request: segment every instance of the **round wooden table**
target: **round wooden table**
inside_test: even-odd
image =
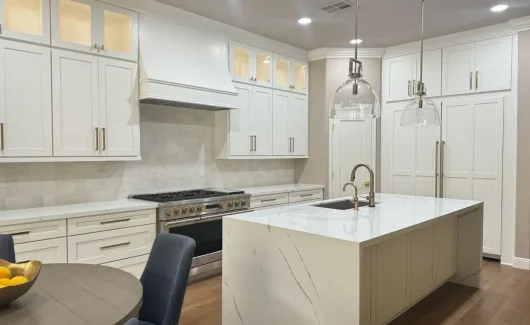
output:
[[[0,307],[0,324],[25,325],[86,325],[90,324],[107,325],[121,325],[136,316],[142,304],[143,289],[138,279],[125,271],[104,266],[83,264],[49,264],[43,266],[36,283],[26,294],[8,306]]]

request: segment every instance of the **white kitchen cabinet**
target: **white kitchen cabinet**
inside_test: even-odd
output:
[[[434,286],[440,285],[454,274],[456,270],[456,226],[455,217],[451,217],[436,223],[433,227],[434,256],[433,273]]]
[[[273,54],[273,73],[274,79],[273,86],[275,89],[291,91],[307,94],[308,86],[308,74],[307,63],[301,61],[276,54]]]
[[[442,63],[442,49],[437,49],[439,50],[424,51],[423,74],[423,82],[425,85],[427,96],[431,98],[441,96],[442,70],[441,71]],[[419,53],[414,56],[415,61],[413,87],[415,93],[417,89],[417,83],[421,78],[420,74],[421,68],[421,56]]]
[[[54,156],[99,156],[100,151],[99,130],[98,58],[95,56],[73,52],[54,49],[52,54],[53,62],[53,112]]]
[[[268,88],[239,83],[234,83],[234,87],[238,93],[239,108],[233,110],[216,112],[216,146],[217,156],[224,159],[252,157],[256,156],[265,157],[270,157],[273,153],[272,147],[273,135],[272,107],[273,107],[272,89]]]
[[[507,36],[474,43],[470,43],[446,48],[443,51],[442,90],[442,95],[454,95],[493,91],[507,90],[511,89],[512,70],[512,36]]]
[[[138,59],[138,14],[134,12],[92,0],[51,0],[51,45],[58,47],[134,61]]]
[[[249,46],[248,45],[235,42],[230,42],[230,69],[232,77],[234,81],[268,87],[272,87],[272,77],[273,73],[272,66],[272,52]]]
[[[58,263],[67,263],[67,241],[66,237],[61,238],[25,243],[15,245],[15,253],[17,262],[20,263],[27,261],[36,260],[45,264]]]
[[[101,128],[101,155],[114,157],[125,156],[140,156],[140,137],[139,114],[137,71],[137,65],[133,63],[103,58],[99,58],[99,124]]]
[[[433,231],[434,227],[432,225],[410,232],[408,235],[407,245],[408,253],[408,277],[409,299],[409,303],[414,303],[433,288],[434,284],[434,246]]]
[[[52,156],[52,130],[51,91],[51,70],[50,49],[45,47],[5,40],[0,40],[0,99],[0,148],[0,156],[11,157],[27,157]]]
[[[281,156],[289,155],[294,156],[308,156],[308,111],[307,96],[299,94],[276,90],[274,90],[274,115],[274,137],[274,142],[273,146],[274,150],[274,155]]]
[[[53,49],[53,71],[54,155],[72,157],[106,156],[110,157],[131,156],[138,156],[140,143],[139,128],[139,111],[137,97],[137,71],[136,64],[102,58],[91,55]]]
[[[415,76],[413,75],[415,62],[413,54],[387,59],[384,60],[384,65],[385,75],[383,85],[383,96],[386,102],[406,100],[412,98],[412,81]]]
[[[49,0],[0,0],[0,36],[30,42],[46,44],[50,44],[50,4]]]
[[[273,107],[272,89],[253,86],[251,117],[253,139],[253,154],[259,156],[271,156],[273,152],[273,115],[272,109]]]
[[[484,202],[484,217],[483,252],[500,256],[501,242],[502,189],[503,175],[503,116],[504,104],[502,97],[494,97],[469,100],[448,101],[444,103],[443,116],[441,157],[443,165],[442,185],[443,197],[450,198],[475,200]]]
[[[140,256],[134,257],[128,259],[120,260],[104,264],[101,265],[106,266],[120,269],[129,273],[140,279],[147,264],[148,259],[150,255],[144,255]]]
[[[139,18],[138,14],[132,11],[98,2],[97,13],[98,11],[98,43],[100,50],[100,54],[115,58],[133,61],[138,61],[138,48],[139,42],[138,40]]]

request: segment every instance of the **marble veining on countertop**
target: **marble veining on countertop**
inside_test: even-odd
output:
[[[17,224],[64,219],[115,213],[126,212],[157,208],[159,204],[150,202],[128,199],[110,201],[89,203],[46,207],[0,211],[0,226],[5,226]]]
[[[264,186],[260,187],[256,187],[242,188],[238,189],[255,196],[262,195],[266,195],[282,193],[287,193],[301,191],[321,189],[325,187],[324,185],[302,184],[285,184],[287,185]]]
[[[254,211],[249,213],[239,214],[224,217],[265,225],[270,228],[275,227],[304,232],[359,243],[363,243],[443,217],[463,210],[476,208],[481,206],[483,202],[438,198],[420,197],[384,194],[376,194],[376,208],[362,207],[358,211],[350,210],[335,210],[317,207],[313,204],[274,208]],[[351,197],[324,201],[329,202],[352,198]]]

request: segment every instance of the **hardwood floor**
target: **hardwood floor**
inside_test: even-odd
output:
[[[444,285],[391,323],[390,325],[434,325],[438,324],[449,325],[457,324],[462,325],[530,325],[530,271],[520,270],[491,261],[484,261],[483,289],[479,290],[450,283]],[[221,289],[221,277],[219,276],[191,285],[187,291],[181,318],[179,325],[221,325]]]

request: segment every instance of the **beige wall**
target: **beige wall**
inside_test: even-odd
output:
[[[530,117],[530,79],[530,30],[519,33],[518,89],[521,90],[518,92],[517,129],[517,168],[516,191],[516,215],[515,238],[515,256],[521,258],[530,258],[530,154],[530,129],[529,125]]]
[[[329,106],[337,89],[348,78],[348,71],[349,59],[330,59],[314,61],[309,63],[310,74],[309,87],[310,85],[309,98],[309,159],[296,161],[295,166],[295,181],[302,183],[322,184],[326,186],[326,198],[328,193],[329,175],[329,125],[328,112]],[[376,91],[379,97],[381,93],[382,59],[362,59],[364,70],[364,79],[368,81]]]

